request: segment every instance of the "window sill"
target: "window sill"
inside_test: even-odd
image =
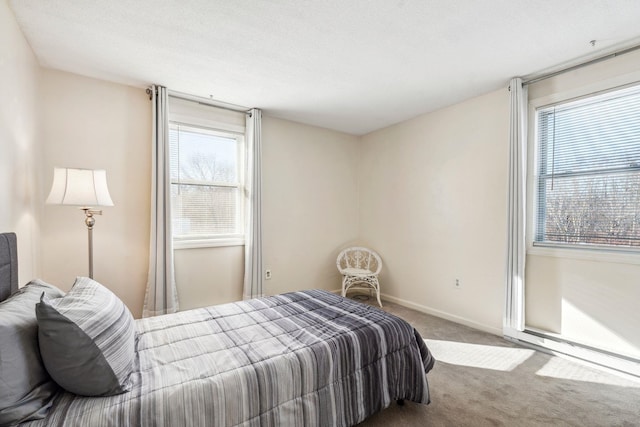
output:
[[[531,243],[527,249],[527,255],[551,257],[593,261],[640,265],[640,250],[636,249],[596,247],[569,247],[560,245],[546,244],[541,244],[531,245]]]
[[[245,243],[244,238],[220,238],[218,239],[202,239],[180,240],[174,240],[173,242],[174,250],[190,249],[203,248],[222,247],[239,246],[244,246]]]

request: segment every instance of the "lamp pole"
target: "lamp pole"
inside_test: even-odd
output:
[[[85,214],[85,223],[87,227],[88,235],[88,250],[89,272],[89,278],[93,279],[93,227],[95,223],[95,219],[92,215],[101,215],[103,211],[99,210],[94,210],[91,208],[84,207],[86,208],[81,208]]]

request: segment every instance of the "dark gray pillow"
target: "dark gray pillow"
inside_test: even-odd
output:
[[[40,349],[46,369],[58,385],[75,394],[87,396],[105,396],[117,394],[127,391],[130,387],[129,379],[135,354],[135,324],[131,313],[121,300],[106,288],[94,280],[84,277],[79,277],[70,291],[62,298],[50,299],[43,295],[40,303],[36,307],[39,329],[39,339]]]
[[[50,378],[42,363],[38,345],[38,328],[35,311],[35,306],[43,293],[52,298],[62,297],[64,293],[57,288],[39,280],[35,280],[20,289],[9,298],[0,304],[0,426],[11,425],[20,422],[44,418],[59,388]]]

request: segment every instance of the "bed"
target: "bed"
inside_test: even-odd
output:
[[[401,404],[405,400],[426,404],[430,401],[426,375],[435,362],[417,331],[406,322],[379,309],[320,290],[309,290],[186,311],[174,314],[135,320],[135,346],[128,391],[104,397],[80,396],[57,387],[43,418],[21,423],[29,426],[353,426],[396,401]],[[0,233],[0,295],[4,299],[10,294],[21,294],[17,289],[17,260],[14,235]],[[0,358],[7,349],[0,340]]]

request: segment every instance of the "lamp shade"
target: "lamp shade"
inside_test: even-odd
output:
[[[46,203],[49,204],[75,205],[84,207],[105,206],[114,206],[108,190],[105,170],[76,169],[68,168],[54,168],[54,174],[52,187]]]

